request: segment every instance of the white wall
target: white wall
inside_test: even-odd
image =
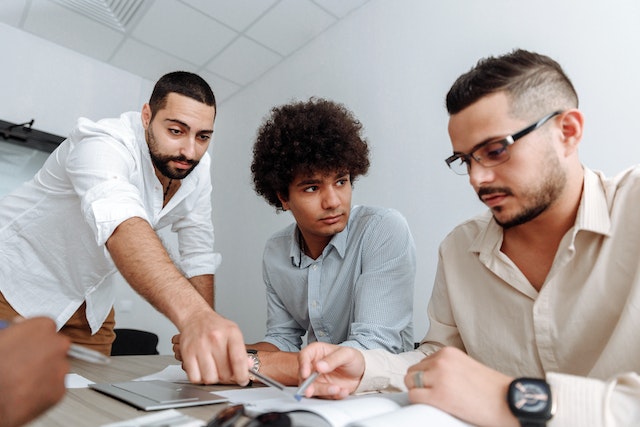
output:
[[[640,4],[633,0],[596,1],[544,0],[529,3],[509,0],[460,0],[438,1],[410,0],[373,0],[286,62],[265,76],[259,83],[220,106],[214,147],[215,217],[217,247],[225,257],[217,278],[218,311],[239,322],[248,341],[259,340],[264,332],[265,309],[260,274],[261,245],[270,234],[292,220],[288,214],[278,215],[251,190],[249,169],[252,141],[262,118],[273,105],[317,95],[346,103],[363,122],[373,152],[370,173],[355,184],[354,202],[395,207],[406,215],[417,243],[418,258],[415,306],[416,340],[427,332],[426,308],[435,272],[438,243],[457,223],[484,209],[465,180],[448,170],[443,160],[450,154],[444,96],[457,76],[469,69],[482,56],[503,54],[517,47],[538,51],[556,58],[571,77],[581,97],[581,106],[586,115],[586,131],[580,154],[585,164],[611,174],[640,160],[636,121],[640,117],[639,88]]]
[[[216,277],[218,311],[239,323],[248,341],[260,340],[264,334],[265,307],[261,273],[261,249],[268,236],[291,221],[289,214],[279,215],[252,191],[249,169],[252,141],[263,116],[275,105],[315,95],[346,103],[362,121],[372,149],[372,164],[369,175],[356,182],[353,202],[395,207],[406,215],[416,240],[419,260],[415,304],[416,339],[420,339],[427,329],[425,309],[432,286],[438,242],[459,222],[483,209],[465,179],[450,172],[442,160],[450,154],[443,98],[454,79],[483,56],[504,53],[518,46],[548,54],[559,60],[576,85],[586,117],[586,132],[581,151],[585,164],[611,174],[640,160],[640,145],[636,141],[636,119],[640,117],[639,88],[640,4],[634,0],[540,0],[536,2],[455,0],[442,2],[419,0],[372,0],[254,85],[220,105],[213,148],[214,216],[217,249],[223,254],[223,263]],[[18,122],[36,118],[35,128],[65,135],[79,116],[106,117],[140,107],[150,93],[151,83],[0,24],[0,48],[4,54],[0,73],[0,119]],[[160,333],[162,354],[170,352],[168,340],[174,329],[161,316],[123,289],[117,304],[133,306],[128,314],[118,310],[119,326],[141,326]]]

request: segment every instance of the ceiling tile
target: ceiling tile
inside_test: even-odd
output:
[[[281,61],[281,56],[244,37],[240,37],[212,61],[206,65],[207,69],[216,73],[234,82],[241,84],[247,84]]]
[[[311,0],[320,7],[338,17],[342,18],[355,9],[358,8],[369,0],[351,0],[347,1],[343,0]]]
[[[194,72],[197,67],[179,59],[134,40],[128,39],[118,51],[111,61],[111,64],[148,79],[155,82],[160,77],[168,72],[179,70],[189,71]]]
[[[252,38],[284,55],[288,55],[308,42],[321,33],[336,21],[335,18],[308,0],[283,0],[270,10],[250,28],[245,33]]]
[[[230,82],[223,78],[207,71],[203,70],[197,73],[208,82],[212,88],[216,97],[216,101],[218,105],[225,100],[238,91],[242,87],[234,83]]]
[[[170,71],[183,70],[199,73],[212,84],[219,102],[229,98],[326,30],[338,20],[365,4],[368,0],[99,0],[0,0],[0,21],[137,75],[154,82],[162,75]],[[96,21],[121,2],[140,6],[124,31]],[[75,10],[76,6],[89,7],[90,12],[88,16]]]
[[[276,2],[276,0],[235,0],[231,1],[227,0],[181,0],[186,3],[215,19],[233,28],[238,31],[244,31],[247,27]]]
[[[124,34],[111,29],[48,0],[33,0],[27,16],[23,26],[25,30],[48,40],[89,56],[102,60],[108,60],[123,39]]]
[[[205,63],[226,46],[236,37],[237,33],[188,6],[174,0],[155,1],[133,31],[133,36],[137,39],[168,53],[184,59],[192,63],[201,65]]]
[[[27,4],[24,0],[3,0],[0,4],[0,21],[8,24],[14,26],[18,26],[20,22],[23,12]]]

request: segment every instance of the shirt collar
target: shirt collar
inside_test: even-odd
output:
[[[584,230],[608,236],[610,232],[611,224],[608,205],[605,192],[600,178],[597,173],[584,167],[584,176],[583,189],[575,223],[573,229],[573,241],[578,231]],[[487,224],[474,240],[469,249],[470,252],[479,253],[485,251],[491,251],[497,246],[501,246],[503,237],[503,231],[502,227],[498,225],[489,210],[482,215],[482,218],[487,220]]]
[[[290,253],[292,264],[301,268],[305,268],[312,264],[316,261],[305,255],[303,253],[299,243],[299,231],[298,227],[294,225],[292,228],[292,233]],[[322,255],[318,258],[324,258],[329,252],[334,247],[341,258],[344,258],[346,251],[350,225],[353,217],[353,210],[352,210],[346,227],[340,232],[333,236],[330,241],[324,249]]]

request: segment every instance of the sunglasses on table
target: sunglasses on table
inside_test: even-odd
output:
[[[290,418],[286,413],[278,412],[267,412],[259,415],[251,419],[246,423],[241,426],[244,427],[258,427],[262,426],[281,427],[291,427],[292,423]],[[244,413],[244,407],[241,403],[236,405],[231,405],[217,413],[215,417],[206,424],[206,427],[235,427],[238,420]]]

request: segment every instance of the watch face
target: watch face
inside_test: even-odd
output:
[[[545,381],[537,379],[519,379],[512,383],[509,390],[509,403],[513,413],[519,418],[548,419],[551,417],[552,413],[551,395],[549,386]]]

